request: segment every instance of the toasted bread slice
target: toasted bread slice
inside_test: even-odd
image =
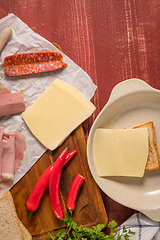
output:
[[[160,169],[160,160],[159,153],[156,141],[155,134],[154,126],[153,122],[148,122],[144,123],[141,124],[137,125],[136,125],[132,127],[133,129],[138,128],[147,128],[148,130],[148,134],[149,150],[148,157],[145,169],[145,171],[148,171]]]

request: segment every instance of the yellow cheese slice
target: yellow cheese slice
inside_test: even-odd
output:
[[[94,105],[78,90],[75,88],[59,79],[56,79],[50,86],[39,98],[36,102],[22,113],[22,117],[31,131],[38,140],[47,148],[53,150],[63,142],[70,133],[92,114],[95,109]]]
[[[104,129],[98,128],[95,132],[93,140],[93,153],[95,165],[97,172],[100,177],[113,176],[127,176],[142,177],[144,174],[145,166],[147,161],[148,153],[148,132],[147,128],[139,129]]]

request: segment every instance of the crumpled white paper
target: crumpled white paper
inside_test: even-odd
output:
[[[1,54],[0,61],[0,82],[2,85],[2,87],[8,87],[12,93],[16,92],[23,91],[26,107],[28,107],[37,100],[40,95],[47,89],[56,78],[59,78],[64,81],[75,87],[79,90],[90,100],[94,95],[94,93],[97,87],[92,81],[89,75],[76,64],[68,57],[63,53],[62,53],[64,62],[68,63],[67,67],[57,71],[47,73],[28,76],[18,77],[9,77],[4,74],[4,66],[3,61],[5,57],[13,54],[17,54],[27,52],[42,52],[48,51],[57,52],[61,52],[61,51],[48,41],[36,33],[31,29],[22,21],[18,17],[11,13],[7,15],[7,16],[0,20],[0,34],[5,27],[11,27],[13,31],[12,36],[10,40],[3,50]],[[25,135],[27,143],[27,148],[24,154],[24,158],[20,167],[16,173],[14,182],[5,190],[0,190],[0,193],[3,193],[9,190],[14,184],[20,180],[33,165],[42,155],[46,150],[46,149],[32,134],[27,127],[22,118],[20,114],[19,115],[2,117],[0,120],[0,129],[6,131],[17,131],[21,132]]]
[[[121,230],[118,232],[118,234],[122,232],[123,226],[125,226],[127,230],[129,229],[134,232],[135,232],[135,235],[130,235],[130,240],[159,240],[160,238],[160,223],[152,220],[143,214],[139,212],[134,214],[127,220],[117,229]],[[123,237],[122,240],[124,239]]]

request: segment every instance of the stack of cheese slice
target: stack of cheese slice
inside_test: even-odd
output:
[[[144,174],[146,164],[148,156],[148,132],[147,128],[127,129],[106,129],[100,128],[95,131],[93,142],[93,154],[95,165],[97,172],[100,177],[109,176],[127,176],[142,177]]]
[[[48,149],[53,150],[64,141],[69,134],[85,120],[92,114],[95,109],[94,105],[78,90],[75,88],[59,79],[56,79],[44,93],[40,97],[37,101],[24,112],[21,114],[24,120],[28,126],[31,131],[40,142]]]

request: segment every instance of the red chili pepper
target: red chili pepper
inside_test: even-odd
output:
[[[75,208],[75,206],[77,198],[80,188],[82,184],[85,179],[82,175],[78,174],[77,174],[72,183],[70,188],[67,200],[67,209],[72,210],[76,209]]]
[[[50,176],[55,164],[55,162],[51,164],[42,174],[35,185],[28,199],[26,204],[27,210],[33,212],[37,210],[40,204],[46,190],[48,188]],[[77,150],[75,150],[67,154],[65,160],[64,158],[63,167],[64,167],[72,157],[76,154]],[[61,156],[60,154],[58,158]]]
[[[63,212],[62,203],[61,205],[60,189],[60,185],[61,175],[62,171],[63,163],[67,149],[65,149],[55,163],[54,168],[52,171],[49,182],[49,193],[51,205],[53,212],[58,219],[64,218],[63,217],[64,213]]]

